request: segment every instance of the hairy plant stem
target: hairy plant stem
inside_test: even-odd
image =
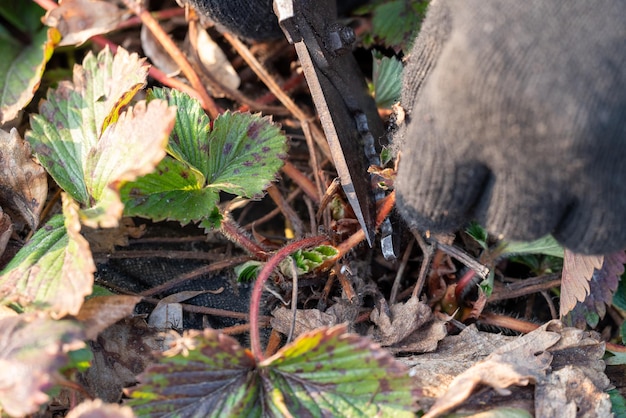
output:
[[[225,216],[220,225],[220,232],[232,242],[251,254],[259,260],[263,261],[267,260],[269,256],[265,249],[251,239],[246,232],[229,217]]]
[[[262,361],[264,358],[263,352],[261,348],[259,326],[259,317],[261,297],[265,283],[269,278],[276,267],[286,258],[292,253],[302,249],[319,245],[328,240],[325,236],[315,236],[291,242],[283,247],[269,258],[259,273],[254,285],[251,297],[250,308],[250,333],[252,353],[257,361]]]

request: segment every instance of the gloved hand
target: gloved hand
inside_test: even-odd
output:
[[[577,0],[507,2],[500,0],[433,0],[406,67],[401,103],[408,117],[393,140],[402,152],[397,182],[398,209],[408,224],[420,230],[450,232],[460,228],[471,219],[477,219],[493,233],[511,240],[531,240],[552,232],[567,248],[583,253],[606,253],[626,247],[626,23],[626,6],[622,0],[603,0],[599,3]],[[182,0],[194,5],[200,12],[240,36],[258,39],[280,36],[281,32],[272,11],[272,0]],[[338,7],[349,7],[360,0],[338,0]]]
[[[433,0],[406,66],[402,103],[409,119],[396,138],[402,150],[396,185],[399,211],[409,224],[421,230],[440,232],[457,230],[473,217],[493,232],[511,240],[531,240],[550,233],[573,252],[604,253],[626,248],[626,22],[626,2],[619,0],[592,2],[581,0],[507,2],[495,0]]]

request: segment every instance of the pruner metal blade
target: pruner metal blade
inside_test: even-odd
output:
[[[335,0],[274,0],[274,9],[287,38],[295,47],[321,121],[342,186],[350,204],[371,247],[375,237],[375,201],[367,168],[372,156],[377,154],[373,142],[384,135],[383,126],[374,102],[367,92],[366,84],[351,50],[351,46],[355,39],[352,30],[337,23]]]

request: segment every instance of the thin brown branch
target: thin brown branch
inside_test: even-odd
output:
[[[174,60],[200,97],[200,101],[202,106],[208,113],[212,119],[215,119],[222,111],[209,95],[198,75],[193,69],[186,57],[160,25],[156,19],[138,2],[131,0],[123,0],[126,7],[139,17],[144,25],[150,30],[157,40]]]
[[[303,236],[304,232],[304,224],[295,211],[290,205],[275,185],[270,185],[267,189],[268,194],[280,210],[283,215],[290,224],[293,229],[294,237],[287,236],[287,238],[299,238]]]

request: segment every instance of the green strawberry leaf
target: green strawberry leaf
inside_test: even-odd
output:
[[[377,52],[373,51],[373,76],[374,94],[377,106],[380,108],[391,108],[392,105],[399,101],[402,87],[402,78],[403,66],[401,61],[394,57],[387,57]]]
[[[322,245],[309,250],[299,250],[292,254],[290,258],[285,259],[279,266],[282,273],[288,276],[292,276],[292,260],[295,261],[297,272],[299,275],[311,272],[322,265],[327,260],[336,257],[339,252],[335,247],[327,245]]]
[[[92,293],[94,265],[88,242],[81,236],[77,204],[63,194],[63,214],[54,216],[50,221],[35,233],[31,239],[16,255],[0,274],[0,304],[16,303],[22,306],[25,311],[44,311],[57,318],[70,314],[76,315],[81,307],[85,297]]]
[[[130,389],[128,393],[132,399],[129,403],[137,416],[216,417],[241,416],[261,417],[260,395],[261,391],[259,376],[253,372],[255,362],[248,351],[242,349],[234,339],[210,329],[200,331],[186,331],[166,354],[171,356],[160,359],[159,363],[151,365],[139,378],[140,386]]]
[[[246,113],[234,113],[226,112],[218,117],[214,122],[209,137],[209,156],[210,160],[206,186],[237,195],[248,197],[260,195],[269,184],[276,179],[277,173],[282,166],[287,151],[286,138],[281,132],[278,126],[272,123],[270,118]]]
[[[341,325],[330,328],[315,330],[300,336],[292,343],[258,365],[262,375],[272,382],[275,390],[267,391],[267,402],[272,410],[279,411],[288,410],[292,416],[350,416],[370,417],[375,416],[414,417],[413,411],[417,409],[414,399],[417,389],[403,364],[395,360],[389,353],[367,339],[355,334],[346,334],[345,326]]]
[[[251,282],[255,280],[264,263],[254,260],[250,260],[234,268],[235,275],[237,276],[237,281],[245,283]]]
[[[166,100],[170,106],[175,106],[180,110],[177,114],[175,125],[168,144],[167,151],[174,159],[185,163],[194,168],[201,174],[203,179],[208,178],[209,162],[209,138],[210,120],[198,101],[191,99],[188,95],[177,90],[154,88],[149,93],[149,100],[154,98]]]
[[[499,257],[510,257],[514,255],[533,254],[541,254],[550,256],[563,258],[564,254],[564,249],[556,240],[552,235],[548,235],[530,242],[507,242],[501,252]]]
[[[178,109],[176,119],[167,150],[169,155],[162,161],[154,172],[122,186],[121,193],[126,215],[147,217],[156,220],[177,220],[184,224],[213,217],[215,207],[219,201],[219,192],[223,191],[248,197],[256,196],[262,193],[282,166],[286,150],[286,138],[270,119],[251,114],[227,112],[219,116],[211,123],[196,100],[181,92],[165,89],[155,89],[149,94],[152,99],[163,99]]]
[[[121,190],[122,199],[125,205],[125,215],[146,217],[156,221],[167,219],[176,220],[184,224],[204,218],[219,201],[218,191],[201,187],[204,179],[198,171],[184,163],[169,157],[165,157],[153,172],[123,186]]]
[[[381,40],[385,46],[402,49],[408,51],[420,27],[428,5],[428,1],[412,0],[391,0],[375,7],[373,11],[372,24],[372,29],[373,35]]]
[[[0,87],[0,126],[7,122],[14,120],[22,109],[30,102],[41,80],[45,65],[52,55],[54,48],[59,42],[61,37],[58,31],[43,27],[40,20],[43,10],[40,6],[32,2],[6,2],[0,5],[0,42]],[[23,39],[18,39],[11,34],[18,32],[22,33],[22,38],[29,39],[25,44]]]
[[[130,404],[138,416],[176,417],[217,416],[273,417],[292,416],[381,416],[412,417],[416,406],[414,400],[417,390],[405,367],[387,352],[366,338],[353,334],[346,334],[344,325],[332,328],[316,330],[303,335],[271,357],[257,364],[248,350],[242,349],[235,340],[209,329],[187,332],[173,346],[159,363],[151,366],[140,377],[141,384],[128,392],[131,398]]]

